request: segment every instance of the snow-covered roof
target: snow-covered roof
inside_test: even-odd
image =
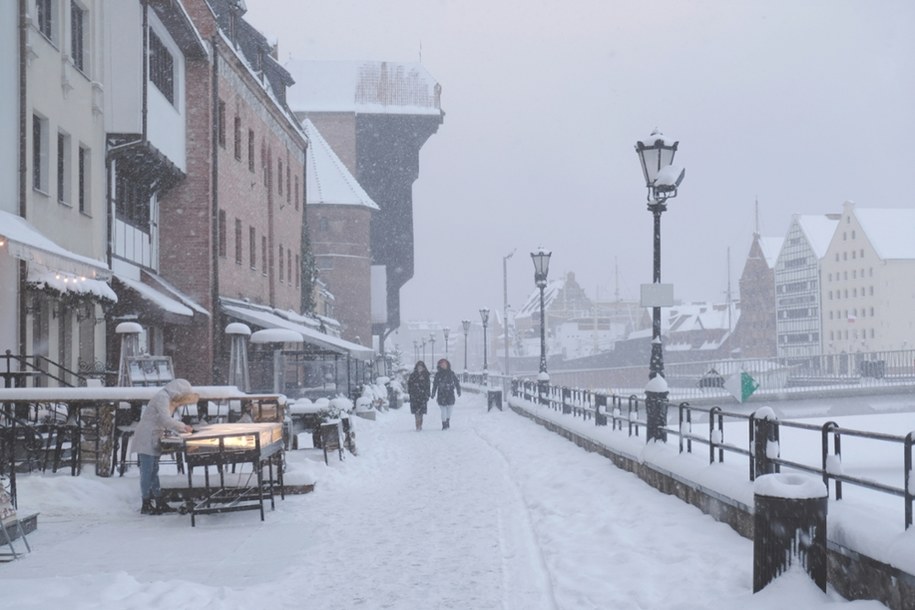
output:
[[[795,219],[806,237],[817,258],[822,259],[825,255],[836,229],[839,219],[834,215],[824,215],[797,215]]]
[[[895,209],[855,208],[854,214],[866,236],[879,257],[883,260],[915,259],[915,239],[911,236],[915,226],[915,208]]]
[[[328,204],[362,206],[376,210],[380,207],[374,202],[348,170],[311,121],[306,118],[302,123],[310,144],[307,150],[307,161],[306,182],[307,204]]]
[[[784,241],[784,237],[759,237],[758,241],[769,270],[775,267],[776,262]]]
[[[40,232],[36,227],[20,216],[0,210],[0,242],[6,241],[10,255],[34,264],[40,265],[44,268],[90,279],[106,280],[110,278],[111,272],[106,263],[70,251],[60,246]]]
[[[529,296],[525,303],[514,316],[516,320],[522,318],[529,317],[536,313],[538,316],[540,311],[540,297],[539,288],[536,288]],[[556,279],[548,282],[544,290],[544,310],[549,309],[552,302],[565,285],[565,279]]]
[[[353,112],[369,114],[441,115],[440,98],[440,86],[421,64],[378,61],[312,61],[290,60],[285,66],[297,83],[287,91],[287,102],[294,112]]]

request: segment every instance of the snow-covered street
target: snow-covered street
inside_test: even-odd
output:
[[[408,408],[378,414],[377,422],[356,419],[358,454],[325,466],[314,451],[289,452],[290,471],[313,473],[318,485],[313,493],[281,499],[262,524],[254,512],[201,516],[193,529],[187,516],[140,516],[135,468],[123,478],[101,479],[94,476],[33,475],[20,478],[21,509],[40,511],[39,529],[29,537],[34,553],[22,560],[0,566],[0,588],[7,608],[234,608],[268,607],[377,608],[568,608],[755,608],[844,606],[884,608],[876,602],[846,602],[831,592],[826,597],[802,576],[790,572],[759,595],[752,596],[752,543],[688,505],[651,489],[643,482],[512,412],[486,411],[484,398],[466,393],[457,403],[450,431],[441,431],[436,407],[431,404],[424,431],[416,433]]]

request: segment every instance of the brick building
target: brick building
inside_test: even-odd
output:
[[[245,300],[279,309],[301,311],[303,290],[311,291],[310,281],[306,287],[301,279],[304,220],[304,180],[306,137],[285,104],[285,89],[294,82],[271,53],[276,53],[267,40],[243,19],[244,6],[234,0],[184,0],[185,7],[200,35],[210,42],[209,60],[187,63],[187,97],[198,102],[188,105],[187,132],[187,178],[166,195],[160,205],[161,268],[164,277],[214,315],[190,326],[176,341],[182,347],[174,353],[176,368],[194,383],[223,382],[228,342],[222,331],[227,319],[220,314],[220,297]]]

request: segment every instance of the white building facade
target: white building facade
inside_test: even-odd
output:
[[[2,126],[4,160],[11,153],[9,141],[15,144],[16,163],[3,163],[5,169],[23,167],[9,183],[17,186],[6,190],[0,225],[0,279],[6,288],[2,296],[4,314],[0,348],[40,358],[31,360],[65,383],[75,382],[71,372],[94,369],[105,357],[103,308],[117,299],[107,283],[111,275],[106,260],[107,232],[102,85],[103,61],[103,3],[99,0],[27,0],[23,16],[16,3],[3,3],[3,43],[16,65],[10,66],[5,58],[0,76],[11,95],[4,96]],[[14,116],[17,126],[13,138],[7,138],[9,115]]]
[[[915,209],[882,209],[856,208],[852,202],[845,202],[840,222],[823,261],[824,345],[826,354],[848,354],[910,350],[915,346],[915,242],[910,236],[915,223]]]
[[[792,219],[774,267],[776,320],[776,349],[777,357],[788,364],[799,364],[812,362],[823,353],[823,340],[821,294],[821,274],[820,263],[838,224],[838,214],[822,215],[795,215]]]

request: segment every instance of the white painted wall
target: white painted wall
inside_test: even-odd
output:
[[[5,92],[0,98],[0,210],[18,213],[18,151],[19,143],[18,120],[19,116],[18,105],[18,7],[16,2],[0,2],[0,90]],[[0,354],[8,348],[18,353],[17,332],[17,260],[8,255],[6,246],[0,246]]]
[[[186,172],[185,83],[185,65],[184,56],[154,12],[149,11],[149,24],[159,38],[172,54],[175,68],[174,83],[174,105],[150,82],[148,88],[148,140],[180,169]]]

